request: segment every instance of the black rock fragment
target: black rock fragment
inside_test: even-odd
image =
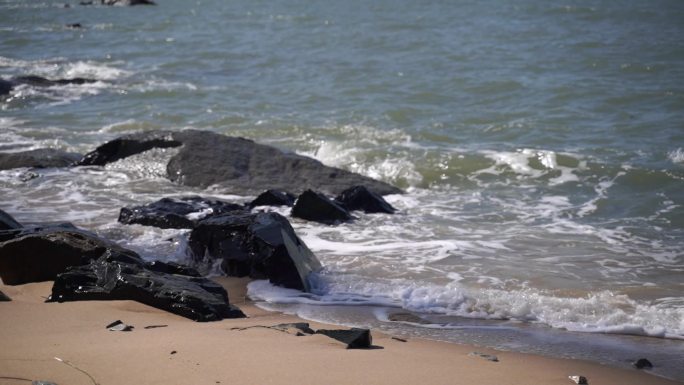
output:
[[[78,161],[82,155],[77,153],[73,153],[51,148],[45,148],[13,153],[0,153],[0,170],[12,169],[25,167],[36,168],[61,167],[67,167]]]
[[[293,206],[293,205],[297,197],[285,191],[270,189],[261,194],[249,204],[250,209],[258,206]]]
[[[52,289],[52,293],[47,302],[58,302],[88,300],[132,300],[200,322],[220,320],[226,318],[239,318],[244,317],[243,313],[229,304],[228,295],[224,288],[214,282],[202,277],[194,277],[160,273],[147,269],[143,266],[110,259],[103,257],[86,265],[69,267],[66,272],[58,275]]]
[[[499,362],[499,360],[497,356],[479,352],[472,352],[467,355],[471,356],[475,356],[480,357],[489,361],[494,362]]]
[[[11,301],[11,298],[6,295],[6,294],[1,291],[0,292],[0,302],[4,302]]]
[[[321,193],[308,190],[299,195],[290,215],[307,220],[314,221],[326,224],[332,224],[351,220],[352,218],[348,211]]]
[[[120,320],[117,320],[107,325],[105,328],[111,331],[121,331],[126,332],[134,330],[134,326],[128,325],[124,323]]]
[[[641,358],[639,359],[633,363],[633,366],[638,369],[649,369],[653,368],[653,364],[647,359],[645,358]]]
[[[372,347],[372,337],[369,329],[352,328],[347,330],[334,330],[318,329],[315,334],[322,334],[339,341],[347,345],[347,349],[367,349]]]
[[[364,186],[354,186],[340,193],[334,200],[350,211],[355,210],[362,210],[367,213],[384,213],[393,214],[396,210],[381,196],[371,191]]]
[[[18,222],[10,215],[4,211],[0,209],[0,230],[10,230],[21,229],[22,225]]]
[[[147,226],[153,226],[161,228],[194,228],[198,221],[206,217],[234,211],[245,211],[245,207],[240,205],[217,200],[206,199],[198,196],[189,196],[191,197],[171,198],[164,198],[158,201],[145,205],[121,209],[118,221],[125,224],[139,224]]]
[[[138,255],[111,242],[98,237],[91,233],[82,230],[57,227],[50,227],[33,232],[29,229],[20,229],[14,238],[0,243],[0,276],[5,284],[14,285],[26,283],[53,280],[60,273],[64,272],[67,267],[86,264],[106,254],[113,258],[142,261]],[[21,233],[29,233],[22,237]]]
[[[221,268],[226,275],[242,277],[247,276],[259,279],[269,279],[273,284],[305,291],[309,291],[308,275],[321,268],[320,262],[296,234],[287,219],[276,213],[238,214],[228,213],[205,219],[199,222],[189,235],[188,246],[192,259],[199,262],[222,259]]]

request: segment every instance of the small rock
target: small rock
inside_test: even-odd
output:
[[[10,215],[2,210],[0,210],[0,230],[14,230],[22,228],[22,225],[18,222]]]
[[[391,337],[391,339],[402,342],[407,342],[407,340],[402,338],[396,337]]]
[[[10,298],[5,294],[1,291],[0,292],[0,302],[4,302],[11,301],[11,298]]]
[[[477,356],[492,362],[499,362],[498,357],[494,355],[487,354],[479,352],[472,352],[467,355],[472,356]]]
[[[346,344],[348,349],[369,349],[372,345],[372,337],[369,329],[352,328],[348,330],[332,330],[320,329],[316,331],[316,334],[322,334]]]
[[[310,190],[305,190],[298,198],[292,210],[291,216],[307,220],[314,221],[326,224],[333,224],[339,222],[350,221],[352,217],[347,210],[321,193]]]
[[[79,23],[74,23],[70,24],[66,24],[66,27],[70,29],[81,29],[82,27],[83,26]]]
[[[430,324],[430,322],[422,318],[411,313],[393,313],[388,316],[388,320],[394,322],[402,322],[418,324]]]
[[[35,385],[56,385],[58,384],[49,381],[41,380],[35,380],[30,382],[32,383],[30,384]]]
[[[144,329],[150,329],[159,328],[168,327],[168,325],[147,325],[149,326],[145,326]]]
[[[178,352],[174,350],[169,353],[172,355],[173,355],[177,353]]]
[[[362,210],[366,213],[384,213],[393,214],[396,210],[381,196],[371,191],[364,186],[355,186],[341,192],[334,200],[338,202],[348,210]]]
[[[124,324],[121,320],[117,320],[107,325],[106,328],[107,329],[111,331],[132,331],[134,327],[130,325]]]
[[[289,333],[293,329],[297,331],[294,335],[301,336],[315,334],[315,330],[311,329],[309,323],[298,322],[300,323],[289,323],[279,324],[272,327],[273,328],[285,332]]]
[[[270,189],[260,194],[255,200],[253,200],[249,205],[250,209],[258,206],[293,206],[296,199],[296,197],[288,192],[274,189]]]
[[[40,177],[40,174],[31,171],[27,171],[19,175],[19,180],[23,182],[27,182],[29,181],[37,178]]]
[[[568,377],[574,382],[579,385],[588,385],[588,381],[586,377],[578,375],[572,375]]]
[[[197,196],[190,196],[178,198],[164,198],[160,200],[149,204],[138,206],[121,208],[118,220],[122,224],[138,224],[146,226],[153,226],[161,228],[194,228],[199,220],[209,217],[230,212],[238,212],[246,210],[242,205],[216,200],[207,199]]]
[[[633,363],[633,366],[638,369],[649,369],[653,368],[653,364],[647,359],[645,358],[641,358],[639,359]]]

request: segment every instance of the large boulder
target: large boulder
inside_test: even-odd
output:
[[[0,210],[0,230],[12,230],[21,229],[22,227],[20,223],[15,220],[12,216],[2,210]]]
[[[82,158],[82,154],[68,152],[56,149],[48,148],[12,153],[0,153],[0,170],[11,169],[25,167],[37,168],[60,167],[66,167],[73,164]]]
[[[13,82],[3,79],[0,78],[0,96],[8,95],[14,87],[15,85]]]
[[[204,219],[192,230],[188,242],[191,257],[197,261],[222,259],[221,268],[227,275],[241,277],[248,276],[259,279],[269,279],[273,284],[300,290],[309,291],[308,275],[321,269],[321,264],[315,256],[295,233],[287,219],[277,213],[235,214],[230,213]]]
[[[113,255],[126,260],[142,260],[135,252],[123,248],[112,242],[102,239],[91,233],[76,228],[71,229],[58,226],[48,228],[37,228],[37,230],[25,229],[18,233],[14,233],[12,238],[0,243],[0,276],[5,284],[12,285],[51,280],[71,266],[83,265],[106,254]]]
[[[247,209],[242,205],[216,200],[205,199],[197,196],[173,198],[164,198],[158,201],[145,205],[121,209],[118,221],[125,224],[138,224],[163,228],[193,228],[198,221],[206,217],[236,211],[244,211]]]
[[[314,221],[326,224],[333,224],[348,221],[352,219],[352,217],[347,210],[321,193],[310,190],[307,190],[299,196],[292,210],[291,216],[301,218],[307,220]]]
[[[354,186],[340,193],[334,200],[339,203],[348,210],[362,210],[366,213],[384,213],[393,214],[396,210],[381,196],[369,190],[364,186]]]
[[[326,166],[317,160],[257,143],[247,139],[221,135],[210,131],[186,130],[184,131],[149,131],[124,136],[104,144],[86,155],[78,164],[83,165],[102,165],[155,148],[178,147],[178,152],[169,159],[167,166],[167,178],[183,185],[205,188],[214,185],[220,185],[226,193],[244,194],[255,194],[268,189],[274,189],[288,191],[298,194],[307,189],[314,189],[332,194],[338,194],[350,187],[362,184],[372,191],[381,195],[401,193],[400,189],[383,182],[344,170]]]
[[[238,309],[230,305],[227,293],[223,287],[206,278],[175,274],[162,273],[148,269],[145,265],[124,262],[104,256],[86,265],[71,267],[56,277],[48,302],[58,302],[88,300],[132,300],[197,321],[216,321],[226,318],[241,318],[245,315]]]
[[[49,87],[59,85],[71,85],[69,84],[81,85],[95,82],[98,80],[78,77],[76,78],[54,79],[48,79],[44,77],[33,75],[28,75],[26,76],[19,76],[12,79],[12,82],[17,85],[22,84],[39,87]]]

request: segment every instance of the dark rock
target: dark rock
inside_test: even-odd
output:
[[[320,329],[316,331],[316,334],[322,334],[339,341],[347,345],[347,349],[367,349],[372,347],[372,337],[369,329],[352,328],[348,330],[332,330]]]
[[[95,150],[85,155],[77,164],[80,165],[104,165],[155,148],[161,148],[180,147],[182,143],[173,139],[171,133],[167,132],[151,131],[153,132],[145,132],[122,137],[106,143],[100,146]]]
[[[309,291],[307,276],[322,267],[315,256],[295,233],[287,219],[276,213],[240,214],[229,213],[201,220],[192,231],[189,237],[188,245],[192,258],[198,261],[222,259],[221,268],[227,275],[241,277],[248,276],[259,279],[269,279],[273,284],[300,290]]]
[[[353,219],[348,211],[321,193],[315,192],[311,190],[307,190],[299,196],[292,210],[291,215],[295,217],[327,224],[333,224],[337,222],[343,222]]]
[[[117,320],[107,325],[105,328],[111,331],[132,331],[134,328],[134,326],[128,325],[124,323],[120,320]]]
[[[0,302],[4,302],[11,301],[11,297],[10,299],[6,294],[1,291],[0,292]]]
[[[258,206],[293,206],[296,199],[294,195],[284,191],[270,189],[260,194],[255,200],[253,200],[249,205],[250,209]]]
[[[103,5],[112,6],[125,6],[146,5],[155,5],[157,4],[153,1],[149,0],[101,0],[101,4]]]
[[[11,92],[15,85],[13,82],[7,80],[1,79],[0,80],[0,96],[7,95]]]
[[[83,165],[102,165],[155,148],[180,147],[178,153],[171,158],[167,165],[167,178],[183,185],[205,188],[214,185],[218,185],[224,188],[226,192],[240,194],[255,194],[268,189],[273,189],[300,193],[307,189],[315,189],[335,195],[352,186],[363,185],[379,195],[401,193],[400,189],[385,183],[347,171],[326,166],[316,160],[292,153],[287,153],[273,147],[262,145],[246,139],[226,136],[208,131],[186,130],[177,132],[167,131],[150,131],[128,135],[104,144],[85,156],[78,164]]]
[[[195,277],[158,273],[137,265],[116,261],[110,261],[103,257],[86,265],[70,267],[56,278],[48,302],[58,302],[88,300],[132,300],[198,321],[215,321],[227,318],[238,318],[245,317],[243,313],[229,304],[228,295],[224,288],[214,282],[202,277]]]
[[[498,357],[494,355],[487,354],[479,352],[472,352],[467,355],[471,356],[475,356],[480,357],[489,361],[494,362],[499,362]]]
[[[567,377],[571,380],[577,384],[580,385],[588,385],[588,381],[586,377],[579,375],[572,375]]]
[[[78,161],[83,155],[74,153],[48,148],[43,149],[39,149],[22,152],[12,153],[0,153],[0,170],[28,167],[37,168],[60,167],[66,167],[71,165]]]
[[[639,359],[633,363],[633,366],[638,369],[649,369],[653,368],[653,364],[647,359],[645,358],[641,358]]]
[[[393,214],[396,210],[381,196],[369,190],[363,186],[354,186],[344,191],[335,198],[335,201],[339,203],[348,210],[362,210],[367,213],[386,213]]]
[[[27,171],[19,175],[18,178],[23,182],[27,182],[29,181],[40,177],[40,174],[31,171]]]
[[[79,5],[86,6],[90,5],[94,5],[94,1],[90,0],[92,1],[83,1],[79,2]]]
[[[69,24],[66,24],[66,27],[70,29],[81,29],[82,27],[83,26],[79,23],[73,23]]]
[[[21,229],[22,225],[18,222],[11,216],[2,210],[0,210],[0,230],[10,230]]]
[[[29,229],[21,229],[29,233],[0,243],[0,276],[5,284],[11,285],[52,280],[60,273],[64,272],[67,267],[86,264],[93,260],[105,255],[113,259],[142,262],[139,256],[135,253],[85,231],[76,229],[64,229],[60,227],[48,227],[48,229],[31,233]]]
[[[201,277],[200,273],[195,269],[191,267],[172,262],[153,261],[146,264],[146,268],[153,271],[166,274],[172,274],[189,276],[194,277]]]
[[[310,335],[315,334],[315,330],[311,329],[309,323],[301,322],[296,323],[285,323],[276,325],[270,328],[272,328],[289,333],[291,329],[292,330],[296,330],[295,335],[299,336],[304,335]]]
[[[164,198],[156,202],[150,204],[128,208],[122,208],[118,220],[120,223],[129,224],[138,224],[163,228],[193,228],[199,220],[205,217],[236,211],[245,211],[244,206],[217,200],[210,200],[195,196],[193,197],[171,198]]]
[[[388,316],[388,320],[394,322],[402,322],[420,324],[430,324],[430,322],[420,317],[410,313],[393,313]]]
[[[144,327],[144,329],[150,329],[161,328],[168,327],[168,325],[164,324],[160,324],[162,325],[149,325]]]
[[[97,82],[98,81],[94,79],[82,78],[81,77],[66,79],[56,79],[54,80],[45,78],[40,76],[32,75],[25,76],[19,76],[12,79],[15,84],[24,84],[37,87],[49,87],[59,85],[64,85],[73,84],[80,85]]]
[[[67,222],[63,223],[30,224],[20,228],[0,230],[0,242],[4,242],[13,239],[32,234],[50,231],[69,230],[76,230],[77,228],[71,223]]]

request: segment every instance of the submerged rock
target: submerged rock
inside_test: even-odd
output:
[[[273,284],[305,291],[309,291],[308,274],[317,271],[321,268],[320,262],[296,234],[287,219],[276,213],[238,214],[229,213],[204,219],[192,230],[188,242],[188,246],[192,259],[199,261],[222,259],[221,268],[227,275],[241,277],[248,276],[259,279],[269,279]]]
[[[86,264],[95,259],[107,254],[119,259],[143,261],[135,252],[125,249],[111,242],[98,237],[91,233],[77,229],[70,229],[57,226],[44,228],[22,229],[13,238],[0,243],[0,276],[5,284],[12,285],[52,280],[60,273],[64,272],[67,267]]]
[[[262,145],[246,139],[221,135],[210,131],[186,130],[184,131],[150,131],[127,135],[104,144],[88,154],[78,163],[82,165],[102,165],[155,148],[179,147],[179,151],[169,161],[166,168],[168,179],[183,185],[205,188],[214,185],[222,187],[227,193],[244,194],[255,194],[268,189],[273,189],[300,193],[307,189],[314,189],[337,195],[351,186],[363,185],[379,195],[401,193],[400,189],[380,181],[347,171],[326,166],[314,159],[292,153],[284,152],[273,147]]]
[[[58,275],[52,289],[52,293],[47,302],[58,302],[88,300],[132,300],[200,322],[216,321],[226,318],[241,318],[245,315],[238,309],[229,304],[228,295],[224,288],[207,278],[161,273],[150,270],[142,265],[124,262],[104,256],[86,265],[69,267],[66,272]]]
[[[633,366],[638,369],[649,369],[653,368],[653,364],[647,359],[645,358],[641,358],[639,359],[633,363]]]
[[[218,200],[211,200],[202,198],[197,196],[192,197],[172,198],[164,198],[156,202],[145,205],[121,209],[118,221],[125,224],[138,224],[163,228],[194,228],[198,221],[206,217],[236,211],[245,211],[245,207],[241,205],[226,202]]]
[[[249,207],[252,208],[259,206],[293,206],[296,199],[296,196],[285,191],[270,189],[261,194],[249,204]]]
[[[367,213],[384,213],[393,214],[396,210],[381,196],[369,190],[364,186],[354,186],[340,193],[334,200],[350,211],[355,210],[362,210]]]
[[[14,153],[0,153],[0,170],[28,167],[33,168],[64,167],[70,166],[81,159],[82,155],[50,148],[39,149]]]
[[[125,6],[146,5],[155,5],[157,4],[153,1],[149,0],[101,0],[101,4],[103,5],[112,6]]]
[[[21,229],[22,227],[13,217],[4,211],[0,209],[0,230],[10,230]]]
[[[292,210],[291,216],[327,224],[333,224],[337,222],[343,222],[353,219],[348,211],[321,193],[307,190],[299,196]]]
[[[30,75],[26,76],[22,76],[14,77],[12,80],[15,85],[24,84],[32,86],[41,87],[49,87],[59,85],[64,85],[73,84],[80,85],[97,82],[97,79],[91,79],[78,77],[74,78],[54,79],[48,79],[42,76]]]
[[[346,344],[346,349],[367,349],[372,347],[372,337],[369,329],[352,328],[347,330],[334,330],[318,329],[315,334],[322,334]]]
[[[2,79],[0,79],[0,96],[8,95],[14,87],[16,85],[10,81]]]

